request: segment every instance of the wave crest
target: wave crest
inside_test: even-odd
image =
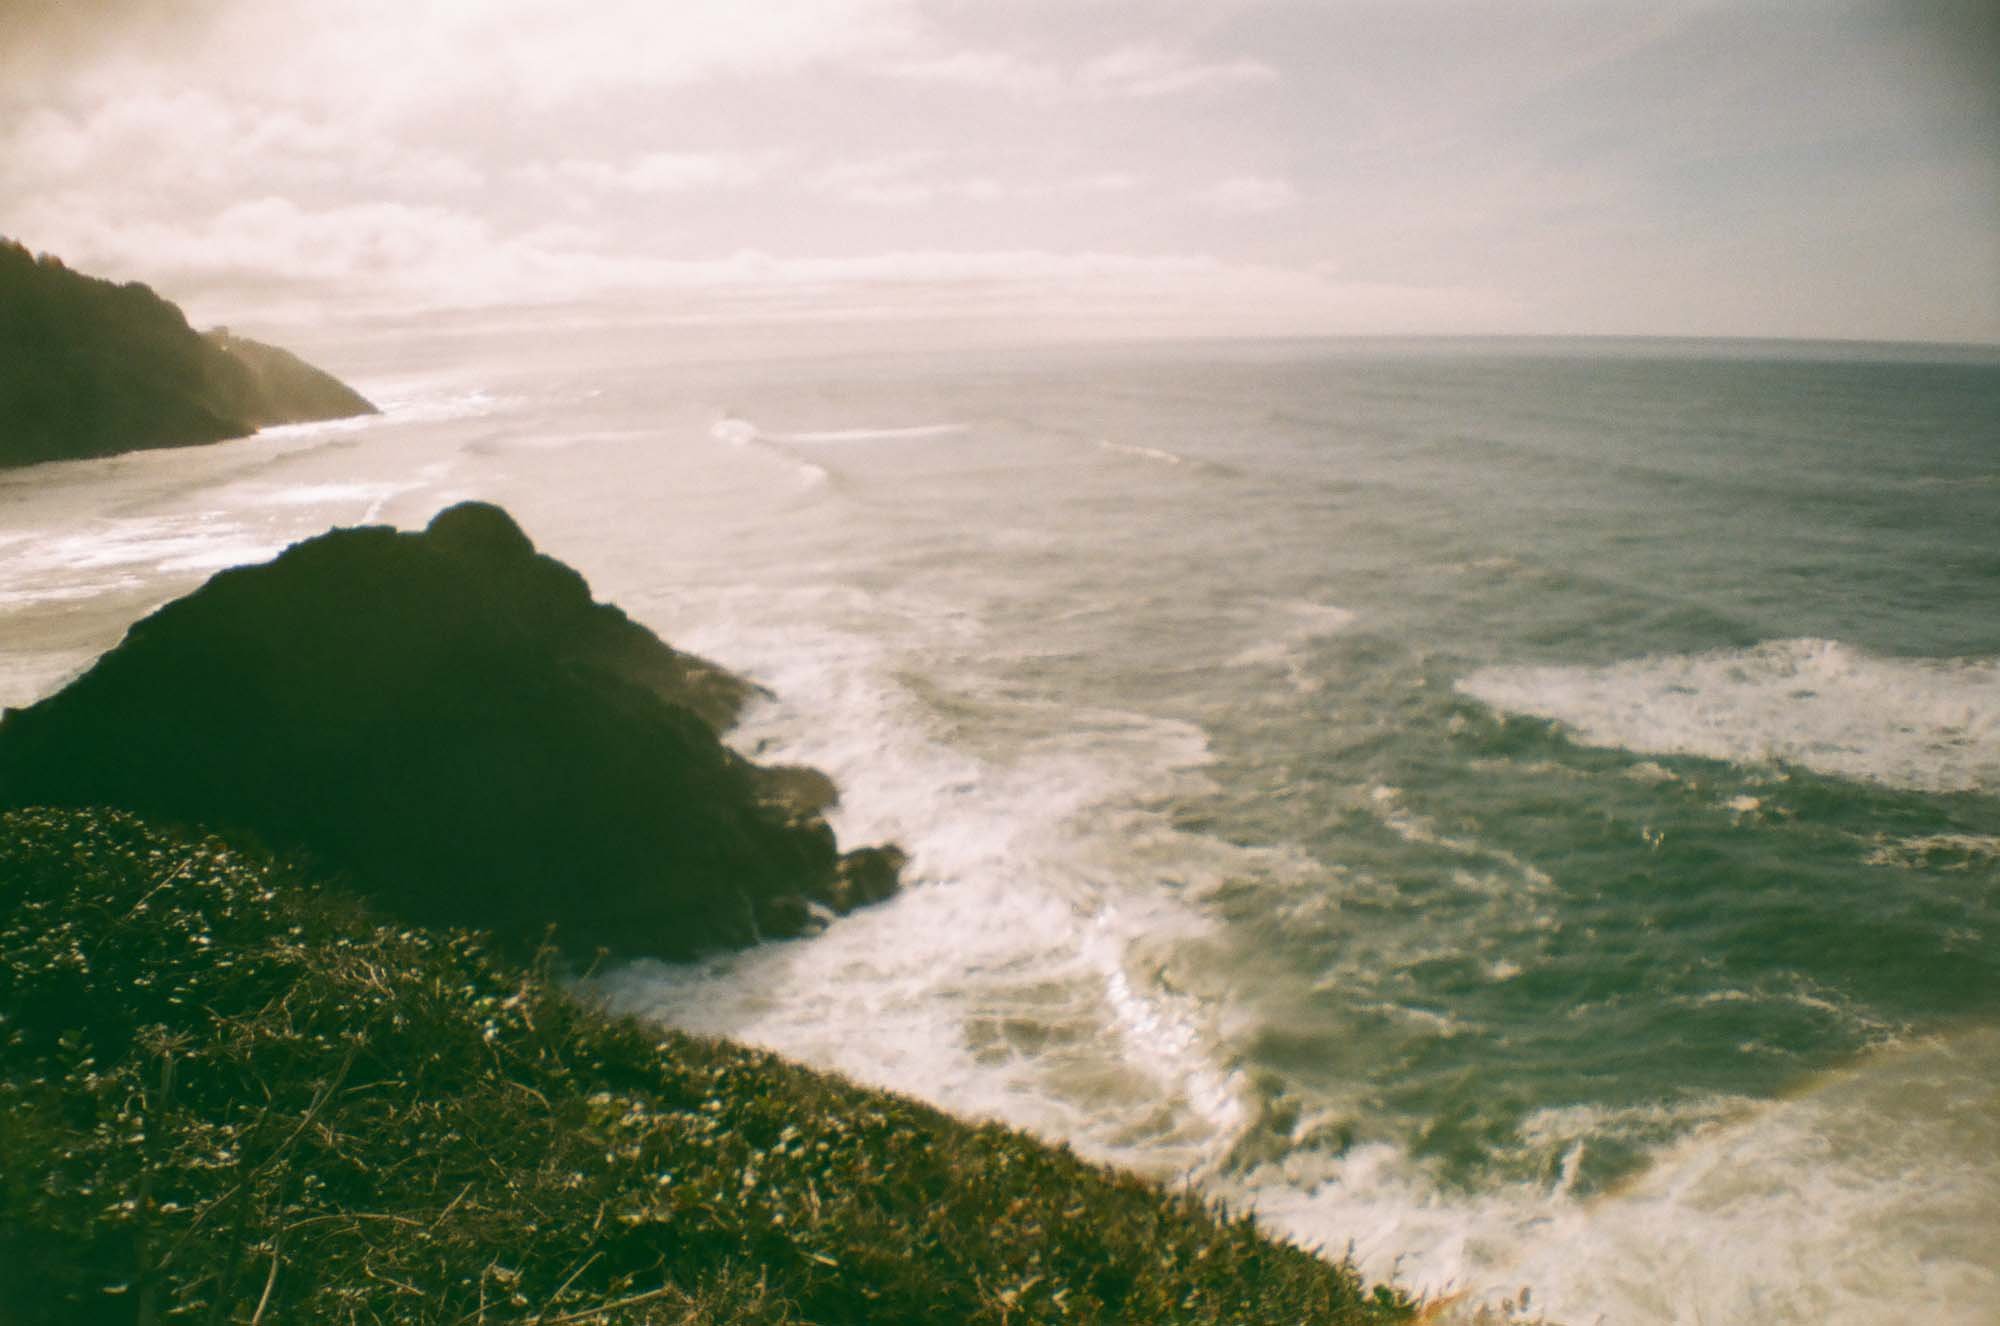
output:
[[[1871,656],[1834,640],[1797,639],[1692,655],[1648,656],[1603,666],[1494,667],[1481,670],[1458,682],[1458,691],[1500,711],[1553,720],[1581,743],[1651,754],[1690,755],[1740,763],[1789,762],[1826,774],[1933,793],[2000,789],[2000,659],[1902,659]]]

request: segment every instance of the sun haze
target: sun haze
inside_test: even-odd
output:
[[[311,3],[300,0],[23,0],[0,23],[0,232],[92,271],[155,283],[203,320],[294,322],[559,305],[591,315],[1028,328],[1052,334],[1500,333],[1747,336],[1992,342],[2000,339],[2000,17],[1978,1],[1794,0],[1497,4],[1368,0],[1017,0],[979,5],[928,0],[612,0],[582,8],[549,0]]]

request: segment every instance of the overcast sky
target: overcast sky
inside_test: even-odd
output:
[[[204,321],[270,322],[549,302],[689,318],[984,319],[1043,329],[1120,326],[1151,333],[1615,333],[2000,341],[2000,3],[1989,0],[375,0],[0,0],[0,231],[88,271],[149,281]]]

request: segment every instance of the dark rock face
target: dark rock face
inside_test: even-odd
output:
[[[246,435],[263,426],[375,413],[374,406],[342,383],[282,350],[220,331],[198,336],[178,308],[139,283],[120,285],[75,273],[51,257],[37,257],[18,244],[0,239],[0,467],[110,455],[126,451],[212,442]]]
[[[255,832],[275,847],[297,846],[342,869],[385,909],[418,922],[482,927],[528,942],[554,924],[558,943],[579,956],[597,947],[671,957],[814,929],[825,911],[841,912],[894,891],[901,854],[887,847],[840,855],[822,814],[833,785],[813,770],[761,769],[730,752],[717,737],[752,692],[741,678],[668,647],[615,608],[595,603],[577,572],[540,554],[503,510],[470,502],[441,513],[421,535],[374,527],[339,530],[295,545],[270,564],[225,572],[134,626],[124,641],[60,694],[0,718],[0,806],[106,804],[157,817]]]

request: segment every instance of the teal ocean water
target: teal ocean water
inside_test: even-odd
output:
[[[390,408],[383,420],[288,429],[221,446],[0,475],[0,704],[46,694],[166,597],[333,523],[419,524],[450,500],[489,497],[638,619],[772,689],[735,738],[762,757],[817,763],[841,782],[843,841],[901,840],[913,857],[908,891],[813,938],[681,969],[641,961],[592,980],[619,1007],[739,1037],[1255,1206],[1273,1227],[1499,1321],[1520,1307],[1565,1323],[2000,1321],[2000,352],[1906,347],[1619,342],[1256,343],[713,360],[629,333],[333,346],[326,360]]]

